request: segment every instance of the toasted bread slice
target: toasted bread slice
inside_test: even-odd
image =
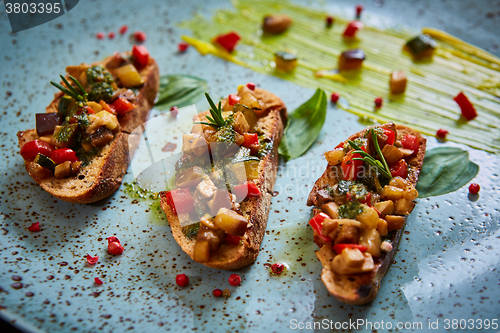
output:
[[[248,228],[238,245],[222,244],[218,251],[209,260],[203,264],[209,267],[228,270],[238,269],[252,264],[257,257],[266,228],[273,188],[276,178],[278,159],[278,147],[283,133],[286,116],[286,108],[281,99],[266,90],[255,88],[255,93],[257,97],[264,105],[267,115],[259,119],[256,126],[273,140],[273,147],[259,162],[258,171],[259,177],[253,181],[260,189],[261,197],[249,197],[241,203],[240,210],[250,223]],[[168,219],[174,238],[184,251],[193,259],[195,239],[189,239],[184,234],[178,218],[167,202],[165,192],[161,192],[161,205]],[[198,114],[197,120],[209,112]]]
[[[398,230],[392,231],[388,235],[394,249],[387,253],[383,253],[381,257],[374,260],[375,269],[368,273],[352,274],[344,275],[336,273],[329,267],[336,254],[329,245],[324,245],[315,253],[322,264],[321,278],[329,293],[341,301],[350,304],[359,305],[371,302],[375,297],[380,287],[380,284],[391,264],[396,251],[403,231],[404,226]],[[415,187],[423,164],[426,146],[426,139],[420,135],[417,131],[402,125],[396,125],[397,139],[400,139],[407,134],[415,135],[418,139],[419,145],[418,151],[406,160],[409,166],[409,171],[407,180]],[[335,166],[328,165],[324,173],[316,182],[308,198],[308,205],[313,206],[319,206],[321,202],[320,190],[327,185],[335,185],[340,179],[337,178],[338,173],[331,172]],[[352,140],[362,137],[369,128],[353,135],[348,139]],[[410,213],[414,206],[413,202]]]
[[[156,61],[150,58],[147,66],[140,70],[140,74],[144,80],[144,84],[138,92],[134,110],[120,118],[120,131],[113,140],[102,148],[98,155],[94,157],[88,165],[82,168],[76,176],[60,179],[54,177],[39,179],[30,171],[37,167],[35,162],[25,161],[25,167],[34,180],[46,191],[52,195],[62,200],[75,203],[92,203],[103,199],[109,196],[117,190],[128,167],[129,159],[135,147],[129,147],[129,137],[134,129],[146,121],[150,110],[153,106],[159,87],[159,70]],[[19,146],[20,148],[26,143],[39,137],[34,129],[17,132]],[[46,108],[46,112],[56,112],[58,103],[63,94],[56,93],[54,99]],[[101,65],[105,67],[113,61],[113,55],[92,65]]]

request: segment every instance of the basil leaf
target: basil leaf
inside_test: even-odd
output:
[[[286,159],[293,159],[299,157],[307,151],[317,139],[324,124],[326,118],[327,100],[326,92],[318,88],[312,97],[296,109],[293,113],[289,115],[288,122],[281,142],[279,148],[279,153]]]
[[[203,92],[207,90],[207,82],[200,78],[188,75],[164,75],[160,77],[160,84],[158,96],[158,99],[155,106],[159,109],[162,110],[169,108],[172,106],[182,107],[194,103],[202,97]]]
[[[458,148],[452,147],[438,147],[427,152],[424,161],[417,186],[417,189],[421,198],[440,195],[455,191],[467,183],[477,175],[479,169],[478,165],[470,161],[468,152]]]

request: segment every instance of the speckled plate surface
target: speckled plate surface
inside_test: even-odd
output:
[[[425,330],[430,330],[427,322],[439,320],[439,330],[444,330],[446,319],[492,319],[500,317],[500,302],[499,157],[464,147],[469,151],[471,159],[481,166],[475,182],[482,185],[477,201],[469,200],[466,187],[447,195],[420,200],[408,220],[399,250],[376,299],[371,305],[359,307],[344,305],[329,296],[319,278],[321,267],[314,254],[315,247],[307,222],[311,211],[305,204],[308,192],[325,167],[322,152],[364,127],[355,116],[329,106],[327,120],[319,140],[305,156],[280,166],[266,234],[260,255],[254,265],[239,272],[244,280],[238,289],[227,284],[229,273],[206,268],[189,260],[174,241],[165,220],[155,216],[147,202],[130,198],[122,188],[106,201],[90,205],[75,205],[56,200],[36,186],[26,173],[17,147],[16,132],[34,126],[34,113],[43,111],[55,91],[49,84],[68,65],[97,60],[117,50],[127,50],[132,46],[127,37],[117,35],[114,40],[97,40],[94,33],[116,31],[125,23],[130,31],[144,30],[148,37],[146,45],[159,64],[162,73],[185,73],[207,78],[212,95],[221,96],[233,91],[238,84],[253,81],[281,96],[291,111],[311,95],[312,91],[272,77],[263,76],[213,57],[202,57],[192,49],[182,55],[175,53],[182,32],[176,24],[197,12],[209,13],[218,8],[231,6],[228,1],[120,1],[81,1],[74,9],[52,22],[12,35],[5,14],[0,19],[0,60],[2,64],[0,123],[0,313],[1,317],[26,330],[95,332],[99,330],[119,332],[128,330],[142,332],[165,331],[287,331],[316,322],[336,328],[355,328],[344,324],[362,319],[373,324],[407,322],[418,332],[420,322]],[[423,26],[441,28],[498,55],[500,1],[431,1],[419,2],[383,1],[358,1],[365,6],[365,20],[375,24],[393,26],[402,25],[416,30]],[[126,248],[123,256],[111,257],[106,252],[106,236],[118,236]],[[346,0],[331,4],[319,4],[332,12],[352,16],[353,5]],[[271,277],[264,263],[286,262],[290,269],[283,277]],[[177,273],[189,274],[191,284],[182,290],[174,284]],[[230,288],[232,295],[226,300],[210,295],[213,288]],[[101,256],[96,267],[85,266],[86,253]],[[162,144],[175,140],[172,133],[165,133],[156,140]],[[35,221],[40,221],[42,232],[32,233],[26,229]],[[101,287],[93,284],[96,275],[105,282]],[[130,170],[124,181],[132,182],[135,173]],[[433,137],[428,139],[429,148],[439,145]],[[362,331],[377,327],[359,326]],[[162,113],[154,109],[152,117]],[[317,330],[329,327],[315,325]]]

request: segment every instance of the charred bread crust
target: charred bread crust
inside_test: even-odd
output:
[[[148,65],[140,71],[145,82],[137,94],[136,108],[120,119],[120,131],[112,141],[104,147],[96,157],[74,177],[59,179],[53,177],[41,180],[34,177],[30,172],[30,161],[25,161],[25,167],[32,177],[45,191],[58,198],[65,201],[84,204],[96,202],[110,196],[118,189],[127,170],[130,157],[135,147],[129,147],[129,133],[142,124],[147,118],[150,110],[153,106],[159,87],[159,70],[156,61],[150,57]],[[33,129],[17,132],[19,147],[21,148],[25,143],[37,138],[36,130]],[[56,112],[59,99],[64,94],[56,93],[53,101],[46,107],[46,112]],[[112,57],[108,57],[102,61],[92,65],[105,65]]]
[[[273,148],[267,155],[262,158],[259,164],[259,178],[254,181],[261,191],[261,197],[250,197],[241,203],[240,209],[244,216],[248,218],[250,225],[242,239],[239,245],[233,245],[223,244],[219,250],[211,257],[210,261],[202,263],[206,266],[219,269],[232,270],[239,269],[253,263],[257,258],[266,228],[272,196],[272,191],[276,178],[278,162],[278,147],[283,134],[284,124],[286,117],[286,108],[283,102],[275,95],[262,89],[256,88],[256,95],[263,102],[268,113],[265,117],[260,118],[256,126],[269,134],[273,141]],[[187,238],[183,233],[178,218],[167,203],[165,191],[160,194],[162,208],[166,214],[175,240],[188,255],[193,258],[195,240]]]
[[[400,239],[404,229],[404,227],[389,234],[394,249],[375,262],[375,270],[369,273],[358,274],[354,275],[344,275],[336,274],[330,268],[330,262],[335,254],[332,249],[325,245],[319,250],[315,252],[322,265],[321,279],[330,294],[343,302],[350,304],[357,305],[367,304],[373,300],[377,294],[382,280],[389,268],[391,264],[398,247]],[[411,183],[416,186],[419,174],[422,167],[426,148],[426,139],[418,132],[408,127],[401,125],[396,125],[397,135],[399,139],[408,134],[416,136],[419,141],[419,150],[407,161],[410,167],[408,178]],[[309,206],[316,206],[318,202],[317,198],[319,190],[333,181],[339,181],[332,178],[333,172],[328,172],[331,166],[327,166],[327,170],[323,174],[316,182],[310,194],[307,202]],[[353,140],[364,135],[368,128],[353,135],[348,139]]]

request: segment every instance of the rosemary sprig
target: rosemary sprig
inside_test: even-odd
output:
[[[50,81],[51,84],[60,90],[67,95],[71,97],[77,101],[85,103],[87,100],[87,93],[80,82],[75,78],[73,76],[69,75],[70,80],[76,85],[76,88],[68,82],[68,80],[62,75],[60,75],[61,80],[63,81],[66,87],[54,81]]]
[[[209,109],[211,116],[206,116],[208,122],[196,122],[196,124],[202,124],[211,126],[215,128],[216,129],[218,129],[227,125],[228,121],[224,119],[222,115],[221,103],[220,100],[217,107],[211,98],[208,93],[205,93],[206,98],[211,108]]]
[[[380,159],[378,160],[360,148],[357,144],[350,140],[348,140],[349,145],[354,149],[353,153],[357,153],[361,155],[361,158],[353,158],[353,160],[361,160],[367,164],[371,165],[377,168],[380,173],[389,179],[393,179],[392,178],[391,172],[378,144],[377,135],[373,129],[369,129],[369,133],[372,137],[372,141],[376,151]]]

